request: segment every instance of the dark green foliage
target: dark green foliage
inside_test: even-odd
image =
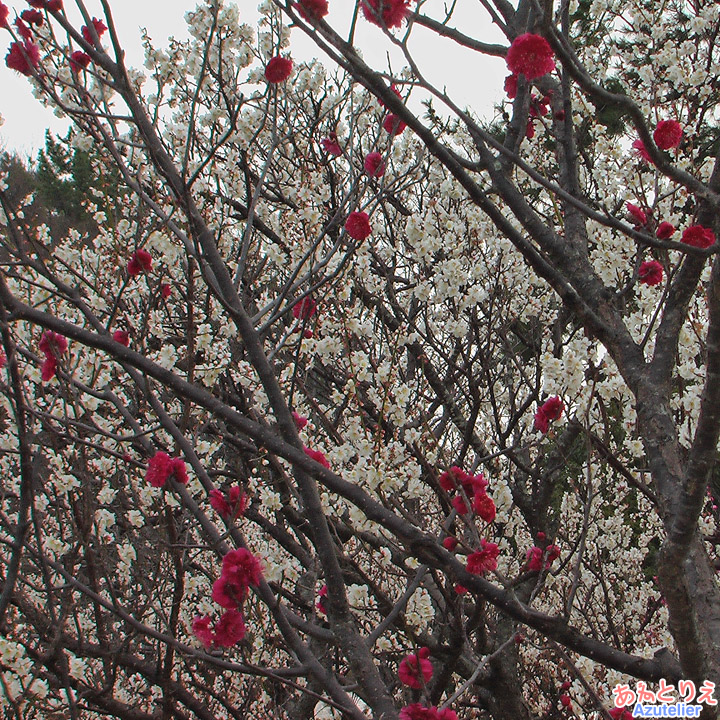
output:
[[[38,154],[36,175],[39,197],[50,211],[64,216],[70,221],[78,221],[87,220],[89,216],[83,204],[88,197],[88,192],[92,184],[92,170],[89,152],[71,148],[66,141],[56,141],[48,131],[46,135],[46,148]]]

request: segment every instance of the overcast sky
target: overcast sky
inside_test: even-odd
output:
[[[478,113],[488,113],[501,95],[506,69],[502,60],[485,58],[447,43],[437,45],[424,29],[415,27],[413,50],[422,49],[423,70],[431,81],[447,89],[460,105],[472,105]],[[0,63],[0,112],[5,122],[0,128],[0,148],[14,149],[23,155],[34,154],[44,143],[45,130],[49,127],[54,132],[64,132],[68,122],[59,120],[33,97],[28,80]],[[184,13],[198,4],[197,0],[114,0],[111,5],[121,41],[124,45],[128,65],[142,65],[140,28],[145,27],[155,42],[161,46],[165,45],[169,36],[187,37]],[[458,15],[454,24],[462,29],[475,28],[474,36],[487,41],[503,42],[482,14],[480,2],[458,3],[464,16]],[[363,21],[358,24],[356,40],[367,58],[377,55],[381,64],[387,49],[380,30]],[[319,51],[302,32],[296,30],[293,34],[290,51],[297,62],[319,56]],[[351,0],[330,0],[331,13],[327,20],[339,30],[347,25]],[[254,26],[257,16],[257,0],[237,0],[242,20]],[[425,14],[434,15],[433,9],[443,8],[443,0],[429,0],[424,7]],[[88,11],[102,17],[99,0],[87,0]],[[4,0],[19,11],[28,6],[20,0]],[[3,33],[8,45],[0,44],[3,58],[10,41],[9,34]],[[64,0],[68,13],[72,13],[73,0]],[[404,63],[396,56],[393,66],[396,71]]]

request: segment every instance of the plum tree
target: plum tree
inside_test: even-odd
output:
[[[717,578],[720,282],[715,243],[719,194],[717,100],[719,6],[713,3],[483,1],[482,7],[507,42],[489,43],[459,27],[467,2],[444,9],[411,0],[358,0],[347,22],[324,0],[265,1],[257,31],[242,23],[236,6],[213,0],[187,14],[191,39],[161,49],[146,41],[145,70],[128,69],[107,1],[99,19],[77,0],[78,24],[59,0],[41,0],[11,23],[7,65],[29,77],[41,99],[73,120],[68,143],[88,158],[94,175],[118,181],[91,187],[84,204],[94,230],[55,238],[47,225],[28,222],[23,209],[33,201],[2,188],[0,319],[5,364],[2,373],[2,544],[0,686],[10,717],[229,718],[260,717],[400,720],[610,717],[616,684],[691,682],[709,691],[720,679],[720,589]],[[432,54],[412,52],[416,36],[433,38],[435,53],[453,42],[507,70],[506,96],[491,121],[481,121],[425,78]],[[364,60],[353,38],[363,22],[405,58],[400,71]],[[316,41],[329,67],[292,58],[292,27]]]

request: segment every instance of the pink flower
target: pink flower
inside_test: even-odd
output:
[[[640,207],[629,202],[626,202],[626,207],[629,214],[636,224],[636,226],[644,226],[647,222],[647,215]]]
[[[649,261],[643,261],[640,266],[638,276],[640,283],[652,286],[659,284],[663,278],[663,268],[660,262],[654,260]]]
[[[291,413],[297,429],[302,430],[308,423],[308,418],[305,417],[294,411]]]
[[[306,455],[324,467],[329,469],[330,465],[327,459],[323,453],[319,451],[311,449],[305,446],[303,449]]]
[[[561,704],[565,707],[569,708],[571,705],[571,698],[566,694],[562,694],[559,699],[560,699]]]
[[[526,554],[526,567],[528,571],[539,572],[543,567],[543,551],[541,547],[534,546],[528,550]]]
[[[656,232],[656,237],[659,239],[664,240],[668,239],[676,232],[676,228],[670,223],[666,221],[662,221],[659,225]]]
[[[478,516],[487,523],[493,522],[496,516],[496,507],[492,499],[485,493],[475,495],[473,502],[473,509]]]
[[[459,515],[464,515],[468,513],[469,509],[464,499],[461,495],[456,495],[451,501],[452,506],[456,510]]]
[[[409,654],[402,660],[399,666],[398,673],[399,678],[402,683],[414,689],[419,689],[430,681],[433,675],[433,668],[431,662],[426,658],[430,655],[428,648],[423,648],[416,654]]]
[[[28,4],[33,7],[39,9],[46,9],[52,12],[60,11],[63,6],[62,0],[28,0]]]
[[[518,75],[512,74],[505,78],[504,85],[504,89],[509,99],[513,99],[517,96]]]
[[[272,84],[277,84],[283,82],[288,79],[292,71],[293,65],[293,61],[289,58],[277,56],[270,59],[266,66],[264,74],[267,81]]]
[[[327,611],[323,599],[327,597],[328,593],[327,585],[323,585],[318,594],[318,598],[316,602],[316,607],[318,611],[326,615],[327,615]]]
[[[31,76],[34,68],[37,68],[40,59],[39,48],[32,42],[26,40],[22,45],[18,42],[13,42],[5,59],[7,67],[16,71],[26,76]]]
[[[299,0],[295,3],[294,7],[298,14],[306,20],[310,21],[314,19],[318,19],[326,16],[329,13],[328,0]]]
[[[560,548],[556,545],[549,545],[545,552],[541,547],[534,546],[527,551],[526,556],[526,570],[538,572],[544,568],[549,569],[551,565],[560,555]],[[543,565],[543,560],[546,551],[547,556]]]
[[[9,29],[8,19],[9,13],[9,8],[4,3],[0,2],[0,27],[3,27]]]
[[[468,556],[466,568],[468,572],[482,575],[489,571],[493,571],[497,569],[497,560],[499,553],[499,549],[497,544],[488,542],[481,538],[481,550],[475,552]]]
[[[152,258],[150,254],[143,249],[137,249],[132,255],[127,265],[127,270],[130,277],[135,277],[142,273],[149,273],[152,267]]]
[[[474,477],[457,466],[451,466],[448,471],[442,473],[439,478],[439,483],[444,490],[449,491],[457,488],[459,483],[468,491],[472,492]],[[482,478],[481,475],[476,477]]]
[[[444,538],[442,544],[445,549],[451,552],[455,550],[460,542],[456,538],[452,536],[447,536],[449,537]]]
[[[68,346],[67,339],[63,336],[50,330],[46,330],[41,337],[38,348],[47,356],[58,357],[66,352]]]
[[[20,17],[27,23],[31,25],[33,24],[39,27],[43,25],[44,19],[43,15],[38,10],[34,10],[26,9],[21,13]]]
[[[172,476],[175,481],[181,484],[187,484],[188,478],[184,461],[178,457],[172,458],[165,452],[159,451],[149,460],[145,478],[152,487],[163,487]]]
[[[544,434],[548,432],[549,426],[549,422],[556,420],[560,418],[564,409],[564,405],[558,396],[554,396],[545,401],[535,414],[534,419],[534,429],[539,431]]]
[[[214,628],[215,640],[216,644],[222,647],[231,647],[241,641],[245,635],[246,629],[242,613],[236,609],[228,609],[215,624]]]
[[[342,155],[342,150],[338,143],[337,136],[335,132],[330,132],[328,136],[320,141],[323,148],[325,152],[336,157]]]
[[[414,703],[402,709],[399,715],[399,720],[457,720],[457,714],[449,708],[441,710],[434,706],[427,707],[418,703]]]
[[[56,375],[57,371],[57,359],[52,356],[47,356],[43,362],[41,366],[41,379],[43,382],[47,382],[52,379]]]
[[[347,219],[345,225],[345,229],[349,236],[354,239],[361,242],[365,240],[370,235],[372,231],[367,213],[357,211],[350,214]]]
[[[91,57],[79,49],[70,54],[70,60],[72,68],[77,72],[81,69],[84,69],[88,67],[91,61]]]
[[[523,74],[529,80],[541,77],[555,69],[555,65],[553,52],[546,39],[538,35],[527,33],[516,37],[506,54],[506,63],[511,72],[516,75]]]
[[[713,245],[716,239],[712,230],[703,226],[698,224],[687,228],[683,233],[680,241],[691,246],[704,249]]]
[[[102,20],[96,18],[92,18],[92,24],[99,39],[107,31],[107,27]],[[87,26],[82,26],[81,31],[83,37],[88,44],[94,45],[94,42],[90,28]]]
[[[371,152],[364,158],[364,168],[367,174],[373,177],[378,178],[384,175],[386,168],[382,155],[378,152]]]
[[[631,712],[624,707],[620,708],[614,707],[609,710],[610,716],[615,720],[633,720],[633,716]]]
[[[260,562],[250,551],[245,548],[240,548],[229,551],[224,557],[222,563],[222,575],[241,585],[248,586],[258,586],[262,579],[262,570]]]
[[[127,347],[129,344],[130,338],[128,332],[121,330],[116,330],[112,336],[115,341]]]
[[[232,518],[236,519],[244,514],[249,504],[247,495],[243,492],[239,486],[232,486],[227,494],[217,489],[210,490],[210,503],[212,508],[224,519]]]
[[[207,614],[203,617],[196,615],[192,623],[192,632],[202,643],[207,650],[214,644],[215,639],[214,634],[210,628],[210,618]]]
[[[43,382],[47,382],[53,378],[57,374],[58,358],[67,351],[67,341],[65,337],[50,330],[46,330],[41,337],[39,344],[39,350],[46,356],[41,366],[41,378]]]
[[[180,484],[186,485],[189,481],[189,477],[188,477],[185,463],[181,458],[177,457],[172,458],[171,469],[171,473],[175,481]]]
[[[638,139],[633,142],[632,147],[635,154],[642,160],[648,163],[652,164],[653,162],[642,140]]]
[[[653,138],[659,149],[666,150],[679,146],[682,136],[682,128],[678,122],[674,120],[664,120],[659,122],[653,134]]]
[[[165,299],[169,298],[171,294],[172,290],[170,285],[166,283],[162,283],[160,287],[160,293],[162,298]]]
[[[316,312],[317,307],[315,302],[311,297],[307,296],[300,301],[294,304],[292,309],[293,315],[296,319],[306,320],[312,317]]]
[[[18,34],[22,37],[26,44],[32,42],[32,32],[30,28],[24,21],[21,17],[16,17],[14,21],[15,26]]]
[[[383,123],[383,127],[390,135],[397,136],[401,134],[407,126],[398,116],[390,112],[385,118]]]
[[[381,27],[384,26],[388,28],[400,27],[410,13],[410,0],[363,0],[362,5],[363,14],[368,21]]]
[[[213,583],[211,596],[213,601],[226,609],[235,609],[244,602],[247,592],[247,585],[241,585],[226,576],[222,575]]]
[[[526,126],[526,130],[525,135],[527,139],[532,139],[535,135],[535,128],[534,124],[532,120],[529,120]]]
[[[172,471],[171,466],[171,458],[167,453],[159,451],[149,460],[145,478],[152,487],[163,487],[167,481]]]
[[[393,82],[390,86],[390,89],[394,95],[398,98],[402,100],[402,96],[399,90]],[[385,103],[382,99],[378,98],[378,102],[380,106],[384,108],[387,107]]]

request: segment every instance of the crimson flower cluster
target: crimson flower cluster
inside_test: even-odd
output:
[[[47,382],[55,376],[57,371],[57,365],[59,357],[67,351],[67,339],[63,336],[50,330],[46,330],[41,337],[39,344],[39,350],[45,355],[45,359],[42,364],[41,369],[41,377],[43,382]]]
[[[299,0],[295,3],[294,7],[300,16],[306,20],[310,21],[314,19],[318,19],[326,16],[329,13],[328,0]]]
[[[432,664],[429,659],[430,652],[427,647],[423,647],[415,654],[408,654],[401,662],[398,669],[398,675],[401,682],[408,687],[415,689],[420,689],[430,681],[433,675],[433,669]]]
[[[127,347],[129,346],[130,339],[129,332],[122,330],[116,330],[112,336],[115,341]]]
[[[286,58],[281,56],[275,56],[269,60],[266,66],[264,74],[267,81],[271,84],[278,84],[288,79],[292,72],[293,66],[293,62],[290,58]]]
[[[442,488],[448,492],[459,490],[451,502],[456,511],[461,515],[467,514],[469,510],[466,500],[470,501],[472,510],[486,522],[490,523],[495,519],[496,511],[494,502],[487,494],[488,483],[482,474],[471,475],[457,466],[453,466],[447,471],[442,473],[439,478],[439,482]]]
[[[713,245],[716,240],[714,233],[711,229],[698,224],[689,227],[682,233],[681,242],[694,247],[705,249]]]
[[[62,0],[28,0],[28,4],[33,7],[39,9],[45,9],[50,12],[58,12],[63,9],[63,4]]]
[[[317,610],[327,616],[327,610],[324,601],[328,594],[328,590],[327,585],[323,585],[318,594],[318,598],[316,602],[316,606]]]
[[[136,277],[142,273],[148,273],[152,268],[152,257],[145,249],[137,249],[132,255],[127,264],[127,271],[130,277]]]
[[[197,616],[193,619],[192,628],[193,632],[208,650],[213,646],[222,647],[232,647],[243,639],[246,632],[246,628],[242,612],[236,609],[231,609],[224,612],[211,629],[211,618],[207,615],[203,617]]]
[[[435,706],[426,707],[418,703],[414,703],[402,709],[399,715],[399,720],[458,720],[457,714],[449,708],[440,709]]]
[[[635,154],[643,161],[647,163],[652,164],[652,159],[645,145],[642,140],[638,139],[633,142],[632,147]]]
[[[656,232],[656,237],[661,240],[666,240],[670,238],[676,231],[675,226],[670,223],[671,222],[663,221],[658,225]]]
[[[304,445],[304,451],[307,456],[324,467],[329,469],[330,465],[328,460],[322,452],[317,450],[314,450]]]
[[[497,559],[499,555],[499,548],[497,544],[481,539],[481,550],[475,552],[468,556],[467,561],[466,568],[469,573],[483,575],[488,572],[497,570]]]
[[[172,477],[177,482],[184,485],[188,483],[188,477],[186,467],[184,461],[179,457],[175,457],[171,458],[167,453],[159,451],[149,460],[145,478],[151,486],[159,488],[164,487],[167,481]]]
[[[626,206],[628,213],[635,223],[636,227],[644,227],[647,223],[647,214],[640,207],[627,201]]]
[[[308,296],[293,305],[292,311],[295,319],[302,320],[308,320],[317,312],[317,305],[315,300]]]
[[[338,142],[337,134],[331,131],[326,138],[322,139],[320,142],[325,152],[335,157],[342,155],[342,149]]]
[[[373,177],[378,178],[383,176],[386,170],[386,166],[382,156],[380,153],[375,151],[367,154],[364,160],[364,168],[367,174]]]
[[[640,282],[649,286],[654,286],[662,282],[663,276],[663,268],[660,262],[655,260],[643,261],[639,268],[638,277]]]
[[[99,40],[108,29],[102,20],[93,17],[91,23]],[[95,45],[92,32],[88,26],[82,26],[81,31],[82,35],[86,42],[91,45]]]
[[[91,64],[91,59],[89,55],[84,52],[80,50],[76,50],[70,54],[70,60],[72,68],[78,73],[81,69],[85,69]]]
[[[533,80],[551,72],[555,69],[554,54],[547,40],[541,36],[530,33],[526,33],[515,38],[506,55],[506,64],[513,75],[517,76],[522,74],[529,80]]]
[[[235,609],[243,603],[250,586],[258,586],[262,579],[262,572],[259,560],[244,547],[228,552],[223,559],[221,576],[214,582],[212,592],[212,599],[224,609]]]
[[[210,491],[210,503],[212,508],[225,520],[232,519],[236,519],[243,516],[249,504],[248,496],[243,492],[239,486],[232,486],[226,494],[217,488]]]
[[[372,230],[367,212],[355,211],[350,214],[346,220],[345,229],[348,235],[352,238],[360,242],[364,241],[367,237],[371,234]]]
[[[564,405],[559,397],[555,396],[546,400],[541,406],[535,414],[534,419],[534,429],[539,431],[544,434],[548,433],[549,427],[549,423],[560,418],[564,409]]]
[[[370,22],[378,26],[390,29],[400,27],[409,15],[411,11],[410,4],[410,0],[363,0],[362,7],[364,17]]]
[[[544,550],[539,546],[534,546],[527,551],[526,558],[526,570],[531,571],[538,572],[543,569],[549,569],[552,564],[560,555],[560,548],[556,545],[550,545]]]
[[[682,128],[676,120],[664,120],[659,122],[653,134],[653,138],[659,149],[666,150],[679,146],[682,136]]]
[[[295,411],[292,411],[292,416],[297,429],[299,431],[306,427],[308,423],[308,418],[299,414]]]
[[[10,46],[9,51],[5,58],[7,67],[20,73],[26,76],[31,76],[34,69],[38,67],[40,58],[39,47],[28,39],[22,43],[18,42],[13,42]]]

